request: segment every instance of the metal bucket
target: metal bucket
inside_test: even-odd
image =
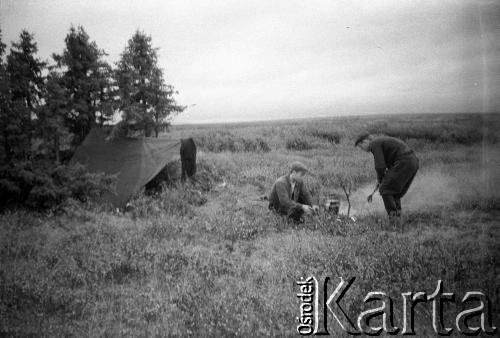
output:
[[[326,212],[328,212],[335,215],[338,215],[340,207],[340,199],[338,195],[334,193],[329,193],[326,198],[324,205]]]

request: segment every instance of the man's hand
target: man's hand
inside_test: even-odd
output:
[[[376,186],[373,191],[367,198],[368,203],[371,203],[373,198],[373,194],[378,190],[381,184],[380,181],[378,181]]]
[[[319,211],[319,206],[317,205],[312,205],[312,209],[314,213],[318,213]]]
[[[306,215],[310,215],[314,212],[312,207],[308,205],[302,205],[302,208],[303,210]]]

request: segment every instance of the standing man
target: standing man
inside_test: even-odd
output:
[[[290,173],[277,179],[272,188],[269,198],[269,209],[273,210],[295,221],[300,222],[303,215],[310,215],[319,210],[318,205],[313,205],[311,195],[303,180],[308,171],[304,164],[297,162],[293,162],[290,167]]]
[[[413,180],[419,167],[419,163],[418,159],[412,150],[401,140],[393,137],[385,136],[376,137],[370,134],[366,133],[359,136],[355,143],[355,146],[373,154],[378,182],[377,186],[382,197],[385,208],[390,218],[400,217],[401,213],[401,198],[405,195]],[[371,202],[372,195],[368,196],[368,201]]]

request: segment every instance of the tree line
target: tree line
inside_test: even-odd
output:
[[[110,123],[115,115],[121,112],[122,120],[115,128],[117,132],[126,134],[130,130],[139,131],[146,136],[156,136],[169,125],[169,117],[184,110],[173,97],[177,93],[172,85],[167,84],[164,73],[158,63],[158,48],[153,47],[151,37],[137,30],[128,41],[118,61],[113,67],[103,59],[107,55],[89,36],[82,26],[72,27],[64,39],[65,45],[61,54],[52,54],[52,62],[43,61],[37,56],[38,48],[33,34],[25,30],[20,33],[18,41],[12,43],[8,52],[0,31],[0,150],[0,206],[13,202],[28,201],[40,186],[49,196],[49,200],[58,201],[74,193],[53,194],[57,187],[61,188],[65,183],[61,176],[70,179],[73,168],[69,168],[65,163],[77,145],[81,143],[92,128]],[[95,184],[104,183],[94,179]]]

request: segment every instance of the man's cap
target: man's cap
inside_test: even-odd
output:
[[[300,162],[296,161],[294,162],[292,162],[290,166],[290,170],[291,172],[294,171],[299,172],[310,173],[310,172],[304,164]]]
[[[355,143],[355,147],[357,146],[367,138],[370,136],[370,133],[365,133],[367,132],[360,134],[356,140]]]

